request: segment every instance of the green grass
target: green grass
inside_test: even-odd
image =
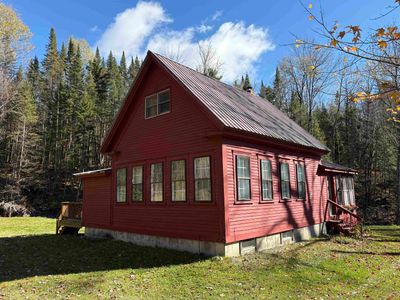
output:
[[[319,239],[310,242],[291,245],[278,251],[237,258],[210,258],[174,251],[135,246],[127,243],[109,240],[89,240],[81,236],[54,236],[55,224],[54,219],[38,218],[0,218],[0,299],[46,299],[50,298],[75,299],[122,299],[149,298],[154,299],[171,298],[178,299],[231,298],[256,299],[343,299],[347,298],[400,299],[400,226],[374,226],[369,228],[370,237],[362,241],[349,238],[336,237],[329,240]]]

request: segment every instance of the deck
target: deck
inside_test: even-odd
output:
[[[61,202],[61,208],[56,220],[56,234],[77,234],[82,226],[82,202]]]

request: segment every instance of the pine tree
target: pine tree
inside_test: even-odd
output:
[[[123,51],[121,58],[119,67],[120,73],[122,80],[122,89],[121,93],[125,96],[128,90],[130,85],[129,80],[129,75],[126,61],[125,52]]]
[[[246,72],[245,78],[243,82],[242,89],[246,91],[252,88],[251,82],[250,81],[249,76]]]

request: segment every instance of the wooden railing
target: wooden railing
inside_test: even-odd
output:
[[[333,201],[328,199],[327,201],[325,213],[325,223],[326,221],[326,217],[328,209],[328,205],[330,204],[334,206],[337,209],[349,215],[350,217],[350,224],[353,225],[355,224],[352,219],[353,218],[357,219],[360,222],[358,223],[360,226],[361,236],[363,236],[363,221],[361,217],[350,210],[340,205]]]
[[[60,229],[63,229],[60,227],[69,227],[76,228],[81,227],[82,211],[82,202],[62,202],[61,204],[61,208],[59,214],[57,215],[56,226],[56,234],[60,233]]]

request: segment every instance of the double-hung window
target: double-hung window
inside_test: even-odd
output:
[[[266,160],[262,159],[264,160],[260,160],[261,184],[262,190],[262,200],[272,200],[272,194],[273,196],[272,189],[272,171],[271,162],[270,160]]]
[[[132,169],[132,201],[143,201],[143,166],[134,166]]]
[[[166,113],[170,111],[170,94],[169,90],[166,90],[149,96],[145,98],[145,116],[146,118],[150,118],[156,116]]]
[[[118,169],[117,170],[117,197],[116,201],[119,202],[126,202],[126,189],[127,169],[125,168],[120,168]]]
[[[280,174],[281,194],[281,198],[285,200],[291,199],[290,198],[291,195],[290,190],[290,181],[289,164],[287,163],[282,163],[284,162],[280,163]]]
[[[186,167],[185,160],[177,160],[171,162],[171,185],[172,197],[172,201],[186,201]]]
[[[151,164],[151,177],[150,179],[151,201],[156,202],[162,202],[163,200],[163,164],[161,163],[153,163],[155,164]]]
[[[251,198],[251,192],[250,185],[251,187],[250,178],[250,158],[245,156],[236,156],[236,162],[237,196],[237,200],[250,200]]]
[[[195,201],[212,201],[211,192],[211,180],[210,161],[210,157],[208,156],[206,157],[200,157],[194,159],[194,181],[195,197]]]
[[[297,186],[297,195],[299,199],[305,199],[306,197],[306,189],[305,172],[304,165],[302,164],[296,164]]]

